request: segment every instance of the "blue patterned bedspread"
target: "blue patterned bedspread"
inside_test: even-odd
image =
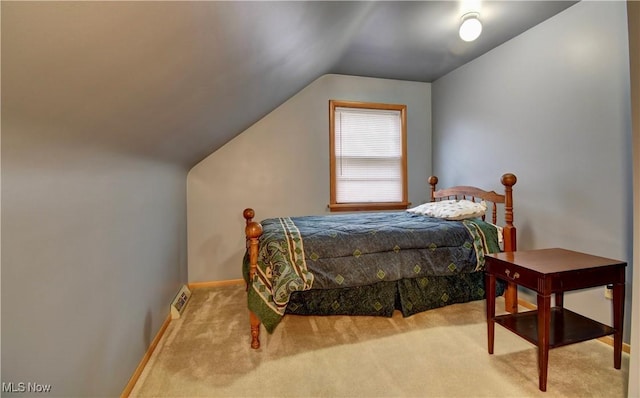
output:
[[[272,331],[283,315],[292,292],[313,289],[329,289],[369,285],[382,281],[389,281],[435,275],[449,275],[474,272],[483,269],[485,253],[499,251],[496,228],[480,220],[450,221],[400,211],[266,219],[262,222],[263,234],[260,239],[258,269],[249,289],[249,309],[258,315],[268,331]],[[244,258],[245,279],[248,274],[248,256]]]

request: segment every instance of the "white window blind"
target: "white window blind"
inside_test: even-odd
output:
[[[400,111],[389,110],[335,107],[335,127],[335,159],[336,203],[388,202],[401,202],[403,198],[403,151],[402,116]]]

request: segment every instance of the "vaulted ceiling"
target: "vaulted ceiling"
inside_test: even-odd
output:
[[[466,44],[456,35],[461,16],[469,6],[456,1],[368,2],[337,1],[231,2],[1,2],[2,64],[2,124],[5,129],[21,128],[20,134],[35,134],[38,139],[63,145],[90,145],[193,166],[317,78],[328,73],[431,82],[574,4],[576,1],[484,1],[478,6],[485,29],[477,41]]]

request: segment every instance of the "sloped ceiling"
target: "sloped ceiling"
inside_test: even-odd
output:
[[[193,166],[323,74],[333,73],[430,82],[572,5],[575,1],[485,1],[479,5],[485,31],[475,43],[463,43],[456,34],[465,5],[452,1],[406,2],[63,2],[1,2],[2,56],[2,125],[4,134],[36,135],[36,139],[63,145],[89,145]]]

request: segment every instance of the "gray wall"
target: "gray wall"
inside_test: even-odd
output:
[[[267,217],[305,215],[326,213],[329,200],[329,130],[328,100],[333,99],[407,104],[407,112],[409,201],[422,204],[427,198],[427,179],[431,172],[430,84],[392,80],[335,75],[326,75],[321,77],[234,139],[202,161],[191,170],[187,179],[188,199],[188,232],[189,282],[195,282],[241,278],[241,262],[245,244],[243,211],[244,207],[254,207],[258,221]]]
[[[52,385],[52,396],[118,396],[123,390],[169,313],[169,305],[182,283],[186,282],[186,178],[188,166],[165,133],[172,128],[160,103],[174,110],[175,103],[166,101],[168,91],[144,77],[172,71],[161,66],[150,73],[151,50],[143,36],[127,36],[125,27],[133,14],[117,14],[109,4],[96,5],[103,13],[88,4],[55,2],[48,4],[2,2],[2,126],[1,171],[2,186],[1,219],[2,383],[32,382]],[[146,50],[129,52],[125,42]]]
[[[629,262],[624,341],[629,342],[631,312],[632,208],[632,171],[629,66],[626,7],[625,2],[581,2],[433,83],[433,120],[434,170],[445,184],[473,183],[488,184],[503,172],[514,172],[519,179],[514,189],[515,222],[518,229],[518,249],[561,247],[620,259]],[[606,323],[611,322],[611,302],[604,298],[604,287],[566,294],[566,306]]]
[[[136,155],[94,148],[87,139],[81,143],[65,142],[61,137],[79,126],[70,124],[60,128],[53,117],[47,123],[35,124],[16,109],[12,100],[18,94],[3,69],[2,150],[1,158],[2,184],[2,279],[1,283],[2,311],[2,382],[33,382],[53,385],[52,396],[115,396],[121,393],[169,312],[169,305],[180,284],[186,281],[186,168]],[[85,133],[89,138],[92,132],[89,128]]]

